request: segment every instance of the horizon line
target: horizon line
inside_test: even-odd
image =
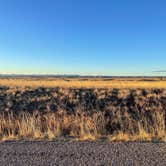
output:
[[[103,78],[101,77],[105,78],[103,77],[108,78],[106,77],[110,78],[113,77],[111,78],[116,77],[150,77],[148,78],[153,77],[166,77],[165,75],[158,76],[156,75],[110,75],[94,74],[84,74],[86,75],[82,74],[0,74],[0,77],[99,77]]]

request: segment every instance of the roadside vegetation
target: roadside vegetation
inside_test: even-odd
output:
[[[69,137],[78,140],[89,140],[106,139],[110,141],[166,141],[166,90],[163,88],[91,88],[59,87],[40,87],[40,83],[37,87],[8,86],[4,84],[4,85],[0,87],[0,140],[44,140],[42,139],[50,140],[54,140],[60,137],[68,138]]]

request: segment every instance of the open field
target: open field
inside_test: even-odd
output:
[[[22,165],[27,166],[31,165],[40,166],[51,165],[60,166],[58,165],[83,166],[85,165],[90,166],[92,165],[97,166],[135,166],[139,165],[144,166],[165,166],[166,160],[166,144],[164,143],[133,143],[121,143],[123,142],[112,143],[100,141],[94,142],[72,142],[68,141],[66,142],[62,141],[50,142],[45,141],[39,142],[20,142],[6,142],[0,143],[0,165]]]
[[[112,141],[166,141],[166,98],[165,79],[159,81],[159,78],[146,78],[143,81],[142,78],[134,79],[129,78],[125,80],[120,78],[113,80],[102,80],[98,78],[94,79],[82,80],[73,79],[69,81],[60,79],[56,81],[55,78],[39,79],[22,78],[20,79],[0,79],[0,140],[18,140],[22,139],[31,140],[53,140],[59,137],[64,136],[71,137],[77,140],[96,140],[102,138]],[[150,85],[150,87],[146,87],[142,82],[144,82]],[[110,86],[104,87],[105,83],[109,83]],[[126,82],[133,85],[129,88]],[[160,86],[156,86],[158,82],[162,82]],[[111,87],[114,81],[116,86]],[[76,83],[82,83],[83,87]],[[122,87],[120,83],[125,84]]]
[[[56,87],[75,88],[166,88],[166,78],[1,78],[0,81],[0,86],[4,86],[4,85],[12,87]]]

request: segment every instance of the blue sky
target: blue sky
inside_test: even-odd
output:
[[[166,69],[166,0],[77,0],[0,0],[0,73],[5,73],[44,74],[91,74],[114,75],[164,75],[164,73],[153,73],[152,71]]]

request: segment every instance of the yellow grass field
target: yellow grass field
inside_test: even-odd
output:
[[[111,79],[97,78],[52,78],[1,78],[0,81],[0,86],[19,87],[55,87],[74,88],[121,88],[119,89],[124,88],[130,89],[131,88],[157,88],[166,88],[166,79],[164,78],[115,78]]]

